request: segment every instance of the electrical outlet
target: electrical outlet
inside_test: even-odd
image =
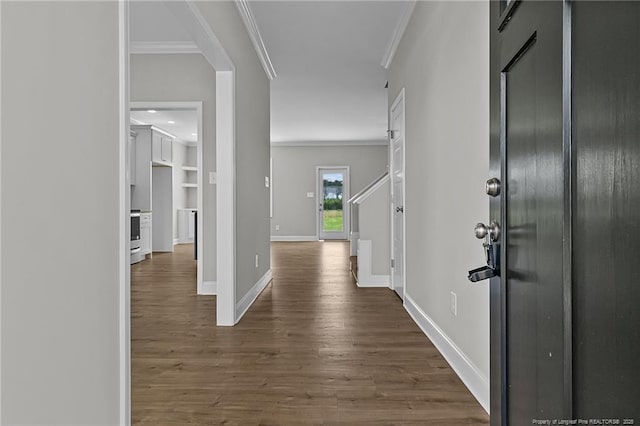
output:
[[[315,197],[315,193],[313,192],[307,192],[307,196],[308,198],[312,198]]]
[[[255,267],[258,268],[259,266],[259,256],[257,253],[255,256]]]
[[[278,231],[280,230],[280,225],[275,225],[275,230]]]
[[[270,180],[269,177],[265,177],[265,187],[268,188],[269,188],[270,184]]]
[[[451,313],[455,316],[457,316],[457,295],[452,290],[450,297],[450,309]]]

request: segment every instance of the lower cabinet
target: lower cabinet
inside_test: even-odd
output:
[[[195,236],[195,209],[180,209],[178,212],[178,241],[181,243],[190,243],[194,242]]]
[[[151,213],[141,213],[140,224],[140,233],[141,249],[140,253],[143,255],[152,254],[152,218]]]

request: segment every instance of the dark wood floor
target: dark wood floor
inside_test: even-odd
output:
[[[382,288],[361,289],[356,287],[349,269],[348,245],[342,242],[307,242],[301,243],[272,243],[273,280],[236,327],[215,327],[215,296],[195,296],[195,263],[191,258],[191,246],[179,246],[175,254],[154,254],[153,258],[132,266],[132,421],[138,425],[302,425],[306,424],[437,425],[488,424],[487,415],[433,346],[410,318],[393,292]]]

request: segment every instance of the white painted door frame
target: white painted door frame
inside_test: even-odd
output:
[[[235,103],[235,66],[194,2],[189,0],[163,2],[190,34],[205,58],[216,72],[216,140],[217,206],[226,206],[217,213],[217,325],[234,325],[236,321],[235,310]],[[118,167],[120,176],[119,185],[119,230],[120,234],[118,264],[119,308],[119,423],[125,426],[131,424],[130,323],[130,200],[129,153],[128,144],[130,131],[129,118],[129,53],[130,49],[129,32],[129,0],[119,1],[118,11],[119,35],[119,130],[120,134]],[[201,170],[202,176],[210,171]]]
[[[203,237],[202,233],[203,229],[204,206],[203,199],[203,142],[202,138],[203,132],[203,105],[201,101],[183,101],[179,102],[173,101],[152,101],[148,102],[130,102],[130,109],[185,110],[193,110],[197,115],[197,133],[198,137],[197,144],[197,166],[198,170],[197,177],[197,204],[198,208],[197,231],[197,253],[199,254],[197,264],[197,294],[211,294],[204,291],[203,276],[204,266],[207,261],[207,257],[199,255],[203,253]]]
[[[402,168],[403,172],[402,191],[403,209],[406,210],[406,141],[405,123],[406,121],[405,98],[405,90],[403,87],[389,110],[389,130],[398,130],[402,135]],[[394,158],[393,153],[394,149],[393,138],[390,133],[389,142],[390,187],[390,237],[391,246],[390,248],[391,258],[395,258],[395,242],[394,219],[396,207],[394,197]],[[404,302],[406,291],[406,217],[404,217],[402,223],[402,282],[399,287],[402,289],[402,297]],[[402,118],[399,129],[393,129],[393,112],[397,107],[402,107]],[[395,290],[396,286],[395,279],[394,267],[391,267],[390,276],[390,289]]]
[[[235,220],[236,214],[235,191],[235,71],[216,71],[216,177],[217,181],[216,194],[216,205],[225,207],[217,209],[216,223],[217,243],[217,287],[216,308],[217,318],[215,323],[219,326],[234,326],[237,320],[236,313],[236,243]]]
[[[119,47],[118,57],[119,81],[119,178],[119,252],[118,256],[119,304],[119,411],[119,425],[131,425],[131,402],[130,343],[130,240],[130,210],[130,186],[129,165],[130,159],[128,145],[130,135],[129,92],[129,5],[128,1],[122,1],[118,3]]]
[[[320,211],[320,205],[323,201],[323,197],[320,190],[322,186],[319,177],[320,170],[326,169],[333,170],[346,170],[346,174],[344,178],[343,187],[343,216],[344,238],[335,238],[338,239],[342,239],[349,240],[350,227],[349,214],[350,214],[349,205],[347,201],[350,197],[350,166],[346,165],[342,165],[340,166],[316,166],[316,226],[318,239],[324,239],[322,231]]]

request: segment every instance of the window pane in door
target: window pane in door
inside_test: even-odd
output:
[[[343,232],[343,187],[344,177],[342,172],[326,172],[322,174],[323,176],[323,230],[326,232]]]

